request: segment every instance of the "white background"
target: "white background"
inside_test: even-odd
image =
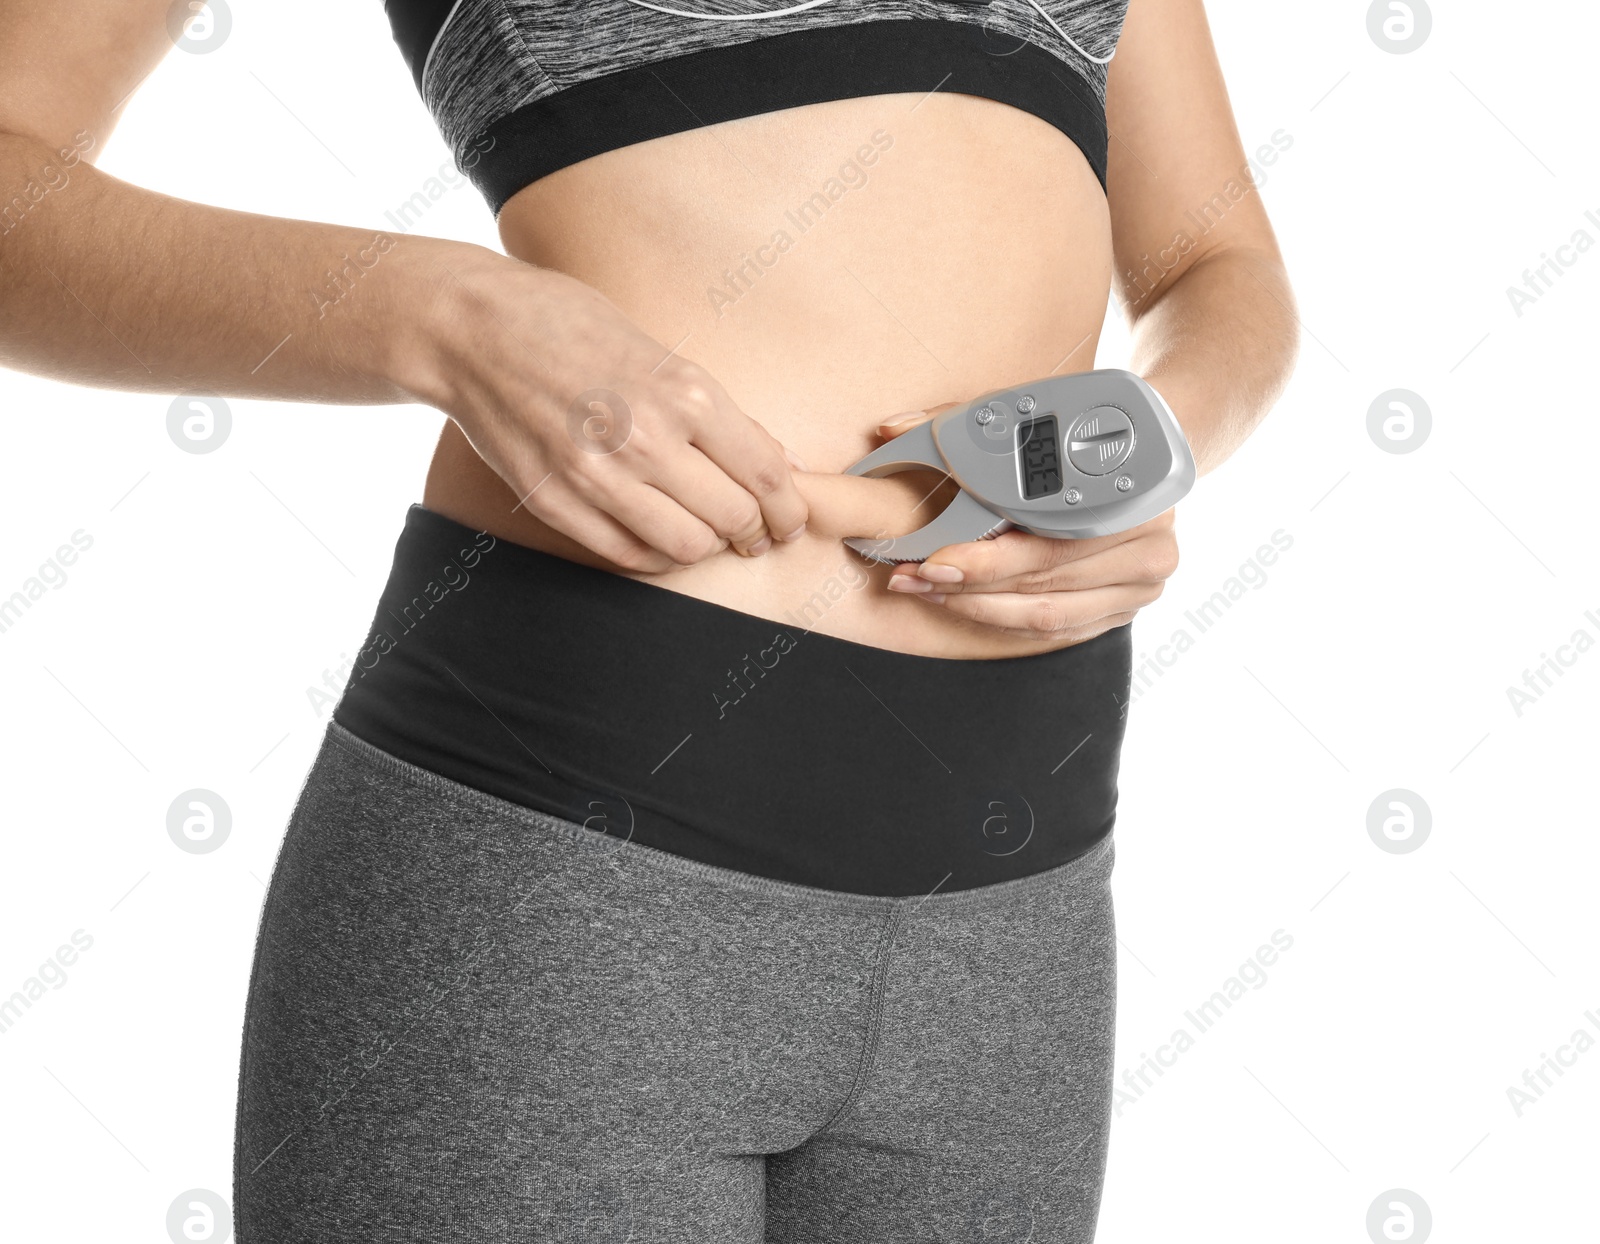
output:
[[[1600,946],[1594,928],[1598,651],[1587,650],[1520,716],[1506,690],[1581,630],[1600,641],[1600,572],[1592,500],[1600,440],[1586,354],[1595,336],[1600,249],[1580,255],[1553,289],[1516,315],[1506,289],[1581,228],[1600,243],[1592,84],[1598,24],[1593,6],[1438,5],[1424,45],[1397,55],[1369,38],[1365,3],[1216,2],[1211,19],[1247,149],[1284,129],[1293,141],[1262,183],[1302,307],[1303,357],[1290,391],[1249,443],[1178,508],[1183,567],[1134,627],[1141,657],[1183,628],[1196,639],[1134,703],[1123,763],[1115,889],[1122,946],[1118,1076],[1153,1054],[1278,929],[1294,941],[1214,1026],[1118,1107],[1099,1240],[1366,1241],[1372,1202],[1392,1188],[1426,1201],[1438,1241],[1593,1240],[1600,1048],[1583,1054],[1518,1114],[1507,1091],[1581,1029],[1600,1042]],[[0,371],[0,595],[10,595],[79,528],[93,545],[0,641],[6,831],[0,892],[0,998],[17,988],[79,928],[94,943],[0,1040],[6,1234],[16,1239],[166,1241],[166,1209],[187,1188],[229,1195],[234,1093],[244,996],[260,904],[289,810],[325,725],[306,693],[360,641],[440,423],[431,409],[319,407],[232,400],[232,436],[215,454],[182,454],[166,434],[167,397],[106,393]],[[450,160],[391,42],[381,5],[235,0],[232,37],[211,55],[172,54],[132,101],[100,167],[195,201],[374,227]],[[182,790],[218,791],[233,811],[231,836],[212,854],[181,852],[166,835],[167,808]],[[1368,434],[1368,406],[1396,387],[1421,395],[1432,431],[1413,453],[1385,453]],[[1368,833],[1369,806],[1398,787],[1428,806],[1432,833],[1414,852],[1383,851]],[[491,217],[466,186],[433,207],[420,230],[496,246]],[[1202,634],[1188,616],[1282,530],[1291,546]],[[1116,311],[1098,365],[1126,362]]]

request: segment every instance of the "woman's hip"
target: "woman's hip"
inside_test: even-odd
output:
[[[1131,662],[1129,626],[1054,652],[994,660],[935,659],[860,644],[812,631],[809,616],[774,622],[477,533],[421,506],[412,506],[396,549],[394,565],[334,716],[337,723],[383,750],[475,789],[702,862],[825,889],[896,897],[985,886],[1059,866],[1103,839],[1112,829]]]
[[[312,1237],[336,1223],[375,1241],[391,1226],[519,1239],[509,1223],[572,1223],[569,1192],[595,1181],[593,1204],[634,1206],[657,1218],[745,1212],[750,1155],[784,1155],[790,1213],[808,1160],[825,1166],[844,1152],[898,1153],[918,1173],[963,1171],[962,1196],[1028,1175],[1059,1183],[1069,1153],[1097,1181],[1109,1100],[1115,956],[1109,837],[1061,867],[985,887],[901,898],[830,891],[723,869],[498,799],[384,752],[332,723],[300,793],[264,905],[245,1018],[236,1151],[236,1204],[253,1241]]]

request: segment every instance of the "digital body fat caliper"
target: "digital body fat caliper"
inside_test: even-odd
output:
[[[1127,530],[1164,512],[1189,492],[1197,477],[1196,465],[1183,432],[1163,398],[1141,377],[1119,368],[1048,378],[997,391],[951,409],[888,442],[849,467],[844,473],[875,478],[914,469],[933,469],[951,476],[962,490],[938,516],[912,533],[887,539],[851,538],[844,542],[871,561],[890,564],[922,561],[947,545],[988,538],[1012,528],[1055,538],[1087,538]]]

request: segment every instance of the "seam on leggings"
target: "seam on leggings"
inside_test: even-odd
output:
[[[938,910],[978,904],[999,906],[1031,897],[1035,892],[1071,882],[1113,848],[1113,832],[1108,832],[1087,851],[1051,869],[979,887],[928,895],[888,896],[829,890],[747,873],[677,855],[625,838],[610,855],[614,859],[628,858],[641,866],[679,872],[719,884],[765,893],[793,901],[863,910],[886,911],[909,904]],[[471,787],[399,757],[354,733],[335,719],[329,719],[326,737],[360,760],[431,791],[462,808],[486,812],[560,836],[583,846],[594,832],[556,816]]]
[[[866,1033],[852,1083],[841,1104],[812,1135],[819,1135],[830,1128],[852,1108],[862,1092],[873,1065],[881,1033],[888,974],[895,936],[907,911],[905,905],[899,905],[891,912],[882,938],[870,998]]]

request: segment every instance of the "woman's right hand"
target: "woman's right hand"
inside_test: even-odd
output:
[[[531,514],[624,570],[652,574],[699,562],[729,546],[746,556],[760,556],[774,539],[793,540],[803,535],[809,511],[790,473],[801,462],[734,403],[711,374],[644,333],[602,294],[580,280],[481,248],[446,242],[432,258],[436,297],[426,309],[431,350],[412,362],[405,389],[447,414]]]

